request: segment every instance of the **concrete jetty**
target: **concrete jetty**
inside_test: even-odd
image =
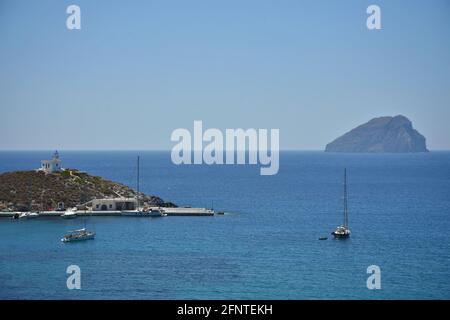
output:
[[[215,216],[215,211],[211,209],[203,208],[191,208],[183,207],[169,208],[155,207],[152,209],[159,209],[163,211],[169,216]],[[87,210],[88,211],[81,210],[76,211],[77,216],[122,216],[122,211],[93,211]],[[65,211],[41,211],[37,213],[42,217],[60,217]],[[0,217],[12,217],[16,214],[20,214],[23,212],[0,212]]]
[[[215,211],[211,209],[201,208],[191,208],[181,207],[177,207],[175,208],[163,208],[162,210],[169,216],[214,216],[215,212]]]

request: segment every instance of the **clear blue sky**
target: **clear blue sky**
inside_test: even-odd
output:
[[[450,0],[418,1],[337,1],[229,0],[151,1],[88,1],[74,0],[32,1],[0,0],[0,149],[169,149],[174,145],[169,136],[175,128],[192,128],[194,120],[202,120],[206,128],[279,128],[281,149],[321,149],[334,138],[375,116],[403,114],[411,119],[415,127],[426,136],[430,149],[450,149]],[[377,3],[382,9],[382,31],[369,31],[366,27],[366,7]],[[66,7],[71,4],[80,5],[82,13],[82,30],[66,30]]]

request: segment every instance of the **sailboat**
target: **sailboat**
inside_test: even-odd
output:
[[[80,229],[69,231],[61,238],[61,241],[65,243],[70,242],[89,240],[91,240],[95,239],[96,232],[86,229],[86,209],[83,215],[83,219],[84,227]],[[77,207],[73,207],[66,210],[64,214],[60,216],[65,219],[72,219],[77,217],[78,216]],[[81,216],[81,211],[80,214]]]
[[[337,227],[333,233],[332,231],[332,235],[336,238],[346,238],[350,236],[350,230],[348,226],[348,207],[347,186],[347,179],[346,168],[344,171],[344,218],[343,225]]]
[[[138,155],[137,160],[137,193],[136,191],[137,208],[134,210],[128,211],[124,211],[120,214],[124,216],[143,217],[162,217],[167,215],[162,210],[156,209],[151,209],[145,210],[140,204],[140,189],[139,191],[140,183],[140,158]]]

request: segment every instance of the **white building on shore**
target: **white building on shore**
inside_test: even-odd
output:
[[[106,198],[104,199],[95,199],[91,201],[92,211],[113,211],[134,210],[137,208],[137,200],[134,198]]]
[[[61,161],[59,158],[58,150],[57,152],[56,150],[51,160],[42,160],[41,162],[41,166],[39,170],[43,171],[46,173],[52,173],[61,171]]]

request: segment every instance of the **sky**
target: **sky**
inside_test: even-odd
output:
[[[43,0],[39,1],[0,0],[0,150],[137,150],[164,150],[172,148],[171,133],[178,128],[188,128],[192,133],[194,120],[201,120],[205,129],[249,128],[280,129],[280,149],[323,150],[328,142],[374,117],[403,114],[413,122],[413,126],[426,137],[429,150],[450,150],[450,0],[410,1],[351,0],[341,1],[258,0],[122,1]],[[76,3],[81,9],[81,30],[68,30],[66,7]],[[367,30],[367,6],[375,4],[381,8],[381,30]]]

